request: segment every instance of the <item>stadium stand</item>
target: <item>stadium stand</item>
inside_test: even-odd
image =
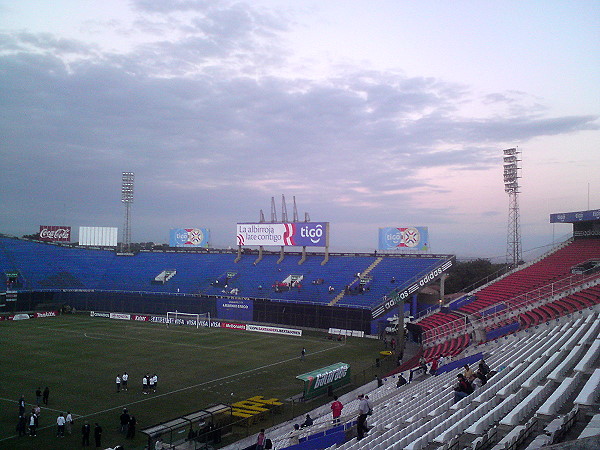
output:
[[[591,402],[600,392],[598,361],[590,362],[600,341],[598,312],[587,309],[540,326],[526,329],[484,346],[483,353],[464,353],[455,359],[456,368],[437,376],[424,375],[397,389],[394,375],[386,379],[382,388],[372,382],[341,398],[344,404],[342,425],[332,426],[328,404],[312,412],[310,417],[316,417],[313,426],[294,431],[293,422],[301,421],[301,417],[267,431],[277,449],[292,448],[296,449],[325,448],[312,445],[314,440],[330,434],[336,434],[335,441],[346,435],[345,442],[333,442],[327,449],[373,449],[472,448],[512,448],[535,441],[548,445],[561,439],[572,425],[577,415],[580,422],[589,421],[573,403]],[[484,355],[493,372],[487,383],[465,398],[454,404],[452,388],[464,362],[472,362],[471,356],[478,360]],[[363,440],[357,441],[352,432],[358,409],[357,393],[368,393],[375,406],[373,415],[367,419],[371,430]],[[568,375],[558,381],[555,376],[558,372]],[[595,422],[590,421],[590,431]],[[577,367],[586,369],[577,372]]]
[[[322,256],[309,257],[300,265],[300,255],[292,253],[279,262],[279,254],[265,254],[259,264],[255,264],[256,256],[248,255],[235,262],[235,254],[228,252],[143,252],[131,257],[119,257],[112,251],[69,247],[4,237],[0,237],[0,267],[5,270],[18,270],[27,289],[61,289],[70,288],[118,291],[177,293],[212,295],[232,295],[232,290],[242,297],[265,298],[328,304],[339,293],[352,286],[338,305],[368,308],[381,302],[383,297],[407,280],[439,263],[444,258],[394,257],[377,257],[364,254],[332,255],[327,264],[322,265]],[[359,293],[357,273],[365,273],[375,262],[379,262],[370,273],[370,280]],[[229,272],[237,273],[226,285],[216,282]],[[284,283],[290,278],[302,278],[298,284]],[[333,287],[334,295],[328,291],[329,285]],[[282,289],[274,289],[279,284]]]
[[[485,331],[477,336],[476,344],[514,332],[517,329],[523,329],[551,321],[580,309],[595,305],[600,302],[600,272],[591,264],[592,269],[585,272],[573,269],[591,260],[600,258],[600,239],[580,239],[561,246],[533,263],[524,266],[464,297],[470,299],[466,304],[462,298],[458,300],[460,307],[449,312],[437,311],[420,319],[417,323],[422,331],[422,336],[426,357],[430,360],[449,350],[451,345],[457,346],[459,338],[478,329]]]

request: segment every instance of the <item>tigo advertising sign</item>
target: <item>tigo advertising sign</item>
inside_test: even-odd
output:
[[[170,229],[170,247],[209,247],[209,230],[205,228],[179,228],[179,229]]]
[[[243,223],[237,224],[237,242],[239,246],[303,246],[326,247],[328,243],[329,222],[295,222],[293,223]]]
[[[382,250],[405,249],[426,250],[429,248],[428,227],[401,227],[397,228],[391,227],[379,228],[379,249]]]

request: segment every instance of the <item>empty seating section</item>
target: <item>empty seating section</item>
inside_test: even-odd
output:
[[[443,339],[456,339],[456,335],[465,333],[465,323],[478,323],[483,326],[489,339],[495,339],[505,334],[514,332],[517,326],[522,329],[548,322],[562,316],[600,303],[600,285],[589,287],[567,296],[550,302],[539,304],[530,304],[527,308],[519,307],[525,304],[511,304],[511,299],[551,283],[570,278],[572,268],[581,262],[600,258],[600,239],[585,239],[572,242],[547,256],[536,263],[515,272],[489,285],[475,293],[476,300],[461,306],[453,313],[437,312],[424,318],[418,322],[423,331],[423,342],[426,347],[435,346],[444,346]],[[548,298],[554,291],[548,287]],[[499,312],[495,310],[497,306],[503,306]],[[507,304],[515,309],[506,309]]]
[[[418,322],[423,332],[430,339],[444,338],[454,333],[466,333],[466,316],[456,313],[450,313],[438,312],[427,317]]]
[[[328,448],[349,450],[369,448],[385,450],[430,448],[452,442],[459,448],[466,448],[467,442],[473,442],[472,448],[477,448],[477,442],[487,441],[487,447],[502,448],[508,443],[520,440],[537,428],[554,429],[557,418],[572,417],[573,411],[559,415],[566,408],[573,407],[566,400],[577,396],[576,404],[589,404],[595,401],[600,389],[600,370],[587,365],[585,372],[572,371],[587,353],[596,354],[594,343],[599,341],[600,323],[596,313],[587,316],[579,315],[577,319],[563,318],[558,325],[545,325],[537,331],[525,330],[496,344],[488,346],[491,354],[485,359],[492,370],[497,371],[486,384],[454,405],[452,387],[455,383],[457,370],[434,377],[427,376],[421,381],[414,382],[397,389],[393,380],[386,380],[384,386],[369,393],[375,404],[374,413],[367,421],[373,428],[360,443],[355,438]],[[562,363],[564,356],[577,353],[562,370],[569,376],[559,383],[550,377]],[[356,418],[356,401],[351,401],[344,410],[346,420],[350,423]],[[322,426],[330,420],[331,415],[325,412],[317,422]],[[283,437],[274,448],[286,448],[289,442]],[[578,346],[591,350],[573,352]],[[302,432],[306,435],[312,433],[309,429]]]
[[[570,276],[572,267],[593,258],[600,258],[600,239],[582,239],[577,240],[547,256],[538,262],[515,272],[487,286],[476,293],[476,300],[469,304],[462,306],[460,310],[470,313],[476,313],[492,305],[509,300],[520,295]]]
[[[552,320],[566,314],[572,313],[582,308],[593,306],[600,303],[600,285],[596,285],[547,304],[539,306],[529,311],[526,311],[518,316],[523,328]]]
[[[430,362],[435,359],[439,359],[440,356],[454,356],[459,354],[469,345],[470,339],[469,334],[465,334],[452,339],[444,341],[444,342],[436,346],[427,348],[424,352],[423,355],[427,362]]]
[[[374,306],[381,302],[382,298],[391,294],[395,289],[399,289],[405,287],[406,283],[411,281],[416,277],[434,268],[444,262],[444,259],[432,258],[386,257],[369,272],[373,279],[369,286],[369,291],[363,294],[358,294],[346,295],[336,304],[350,306]],[[339,287],[342,289],[352,281],[347,279],[347,270],[346,273],[346,280]],[[368,266],[365,261],[362,267],[357,269],[355,272],[363,272]],[[368,298],[374,297],[379,300],[374,304]]]
[[[116,291],[132,291],[218,295],[224,294],[302,302],[329,303],[347,286],[357,280],[356,273],[363,273],[372,266],[369,276],[373,278],[364,292],[345,295],[337,304],[358,307],[369,308],[380,304],[384,297],[416,276],[441,264],[445,259],[412,257],[355,255],[331,255],[327,264],[322,265],[323,255],[311,255],[300,265],[301,254],[288,254],[279,262],[280,254],[267,254],[256,264],[257,254],[244,255],[236,264],[236,253],[141,252],[133,256],[118,256],[112,251],[66,247],[17,239],[0,237],[0,271],[19,270],[25,289],[53,289],[76,288]],[[276,291],[273,286],[286,280],[291,276],[303,277],[298,285]],[[221,283],[214,282],[228,272],[237,274],[226,287]],[[177,272],[159,284],[155,280],[167,268]]]

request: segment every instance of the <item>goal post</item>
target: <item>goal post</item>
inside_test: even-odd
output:
[[[191,321],[195,322],[196,328],[200,328],[200,320],[207,320],[210,328],[210,313],[188,313],[176,311],[168,311],[167,314],[167,327],[171,324],[184,324],[189,325]]]

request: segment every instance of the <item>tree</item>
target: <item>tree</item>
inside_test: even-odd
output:
[[[492,280],[503,273],[504,264],[493,264],[487,259],[480,258],[471,261],[457,262],[449,271],[449,276],[445,283],[445,292],[449,294],[460,292],[469,291],[480,285]]]

